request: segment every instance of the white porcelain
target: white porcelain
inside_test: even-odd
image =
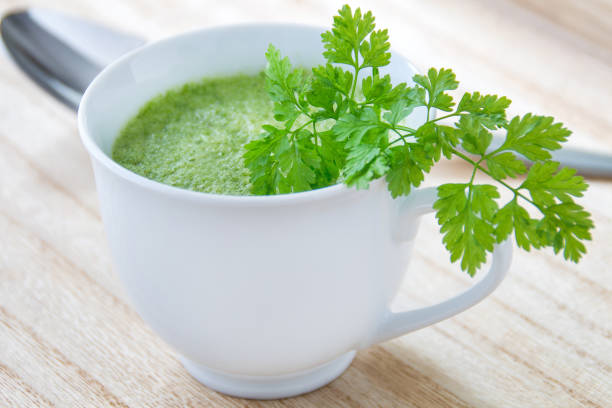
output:
[[[416,190],[405,199],[391,200],[383,180],[372,183],[370,189],[358,191],[340,185],[309,192],[276,196],[242,197],[204,194],[163,185],[132,173],[109,159],[111,146],[121,127],[148,99],[173,86],[203,77],[257,72],[265,66],[264,51],[272,42],[295,63],[306,66],[321,63],[320,29],[306,26],[264,24],[235,26],[195,31],[145,46],[113,63],[96,78],[83,97],[78,118],[82,140],[91,157],[99,196],[101,211],[110,246],[113,262],[139,315],[168,343],[178,351],[186,368],[202,383],[227,394],[250,398],[280,398],[311,391],[333,380],[345,370],[357,350],[437,322],[476,304],[494,290],[508,271],[512,248],[507,242],[496,248],[489,274],[463,294],[432,307],[393,314],[389,308],[406,271],[420,215],[432,211],[435,189]],[[389,71],[396,80],[409,81],[415,70],[406,59],[394,53]],[[421,110],[409,119],[416,125],[425,119]]]

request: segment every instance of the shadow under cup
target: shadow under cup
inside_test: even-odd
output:
[[[271,42],[297,66],[311,66],[323,63],[320,27],[263,24],[215,28],[197,31],[153,43],[128,54],[104,70],[86,91],[79,109],[79,128],[83,142],[91,156],[102,214],[114,266],[126,288],[134,308],[154,330],[180,353],[184,365],[196,378],[215,389],[233,395],[254,398],[274,398],[290,396],[316,389],[334,379],[348,367],[357,349],[370,343],[397,290],[408,262],[412,241],[393,238],[399,204],[390,198],[383,181],[373,182],[369,190],[358,191],[339,185],[304,193],[271,196],[226,196],[194,192],[164,185],[130,172],[110,159],[111,147],[121,128],[149,99],[173,87],[202,78],[257,73],[265,67],[265,51]],[[387,71],[397,80],[408,81],[416,72],[407,60],[395,54]],[[418,217],[403,225],[409,237],[418,227]],[[424,112],[417,110],[408,120],[417,125],[425,120]]]

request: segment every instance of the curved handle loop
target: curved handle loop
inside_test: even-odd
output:
[[[379,343],[430,325],[455,315],[475,305],[496,289],[506,275],[511,262],[512,252],[512,245],[510,239],[494,247],[492,264],[486,276],[473,286],[462,293],[435,305],[404,312],[395,313],[388,310],[374,335],[368,345]],[[402,224],[414,224],[415,219],[419,216],[433,211],[433,204],[437,197],[437,189],[433,188],[414,190],[400,205],[400,218],[398,223],[399,227],[394,235],[399,239],[405,240],[413,238],[417,231],[414,227],[406,229],[402,228]],[[401,231],[409,231],[402,235]]]

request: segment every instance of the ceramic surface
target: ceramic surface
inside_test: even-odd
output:
[[[138,313],[167,342],[179,352],[187,369],[208,386],[233,395],[256,398],[277,398],[307,392],[332,380],[348,366],[355,350],[431,324],[466,309],[481,300],[499,284],[509,267],[512,247],[506,243],[496,250],[490,273],[465,293],[433,307],[401,313],[391,313],[388,306],[395,296],[406,270],[420,215],[431,210],[435,189],[416,190],[407,198],[392,201],[383,181],[372,183],[369,190],[356,191],[340,185],[304,193],[262,197],[236,197],[198,193],[163,185],[132,173],[110,160],[111,146],[121,127],[147,100],[169,88],[204,77],[258,72],[265,67],[264,51],[273,42],[295,65],[310,66],[322,62],[321,28],[270,24],[226,27],[196,31],[151,44],[132,52],[104,70],[86,91],[79,110],[79,128],[83,142],[91,156],[100,202],[100,207],[114,264]],[[388,70],[397,80],[408,81],[416,71],[406,59],[394,53]],[[424,121],[424,112],[417,110],[409,119],[413,126]]]

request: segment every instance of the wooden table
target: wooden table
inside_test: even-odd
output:
[[[173,351],[152,332],[132,310],[112,268],[88,158],[78,139],[75,112],[69,111],[27,80],[12,63],[0,54],[0,407],[62,406],[67,407],[251,407],[612,407],[612,257],[610,253],[612,186],[609,180],[594,180],[582,203],[592,212],[596,227],[588,255],[579,265],[570,264],[548,252],[516,253],[510,276],[490,298],[455,318],[359,353],[348,372],[327,387],[304,396],[280,401],[260,402],[229,398],[205,388],[186,373]],[[612,3],[608,0],[572,1],[424,1],[386,0],[362,5],[375,13],[380,26],[390,28],[392,44],[421,68],[453,66],[461,82],[461,89],[500,93],[513,98],[512,113],[531,111],[552,114],[575,132],[569,145],[612,153]],[[192,1],[56,0],[52,6],[117,27],[124,27],[152,39],[202,26],[249,21],[290,21],[328,25],[340,1]],[[470,285],[472,281],[449,262],[431,217],[424,221],[408,278],[396,303],[399,309],[436,302]],[[467,168],[453,163],[442,166],[427,179],[431,186],[451,179],[466,180]],[[0,0],[1,13],[24,2]],[[27,4],[47,4],[33,0]]]

